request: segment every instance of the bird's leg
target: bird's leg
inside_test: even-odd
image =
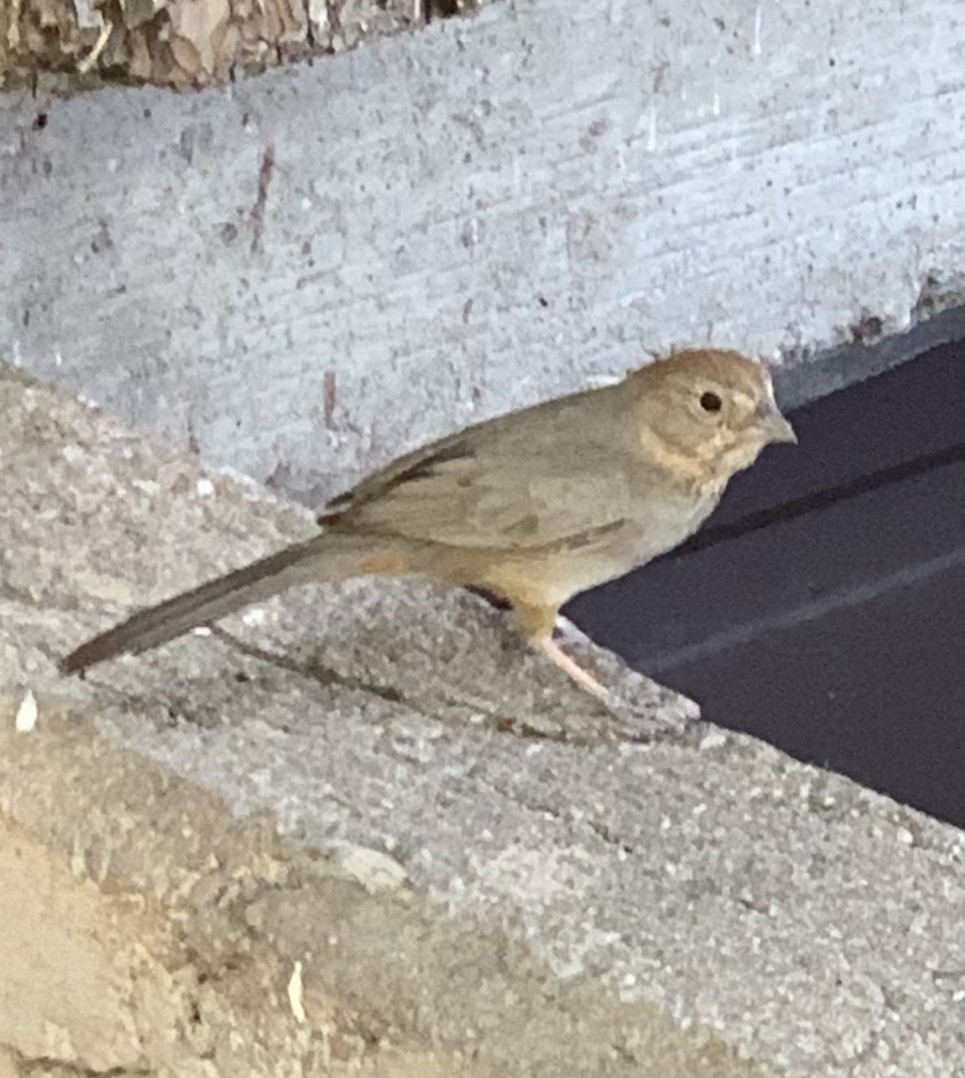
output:
[[[555,643],[551,635],[541,638],[536,644],[546,656],[579,686],[597,698],[604,700],[608,698],[610,692],[600,682],[568,655]]]
[[[539,650],[555,665],[582,689],[599,699],[606,699],[609,694],[607,688],[561,649],[552,638],[558,615],[558,608],[554,607],[522,606],[517,604],[514,608],[514,614],[520,629],[530,645]]]

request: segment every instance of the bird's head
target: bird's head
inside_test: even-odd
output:
[[[771,379],[766,367],[735,351],[700,349],[679,352],[636,371],[628,379],[636,414],[635,435],[646,455],[685,476],[725,481],[734,473],[750,466],[768,443],[797,441],[791,424],[783,417],[775,401]]]

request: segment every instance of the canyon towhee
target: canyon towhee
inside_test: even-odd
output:
[[[319,519],[321,533],[139,613],[73,651],[59,665],[64,673],[76,672],[124,653],[139,653],[296,585],[364,575],[416,575],[483,590],[509,602],[522,635],[583,687],[600,696],[605,690],[552,641],[558,610],[572,595],[621,575],[678,545],[693,534],[715,507],[732,475],[752,464],[766,443],[796,441],[792,428],[776,406],[767,369],[736,352],[716,350],[681,351],[632,373],[617,384],[574,394],[485,421],[402,456],[329,504]]]

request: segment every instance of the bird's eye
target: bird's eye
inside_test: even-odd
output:
[[[722,403],[721,397],[717,393],[710,391],[705,391],[700,398],[700,405],[704,411],[714,413],[721,411]]]

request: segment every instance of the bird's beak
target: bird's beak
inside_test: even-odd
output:
[[[768,443],[797,443],[798,439],[791,425],[772,400],[765,400],[758,414],[758,424]]]

